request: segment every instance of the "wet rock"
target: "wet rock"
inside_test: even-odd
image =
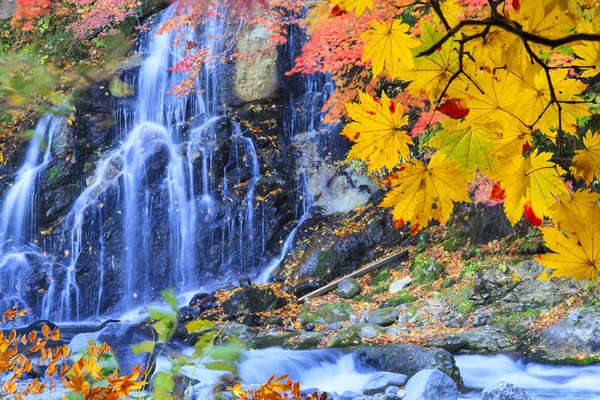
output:
[[[368,319],[369,323],[375,324],[381,326],[388,326],[393,324],[397,321],[398,317],[398,311],[393,307],[387,307],[381,308],[376,310],[369,315]]]
[[[449,334],[438,338],[430,342],[429,345],[447,350],[452,353],[457,353],[463,351],[470,351],[480,353],[492,353],[515,350],[514,345],[511,341],[510,337],[503,332],[490,328],[485,328],[480,330],[468,331]]]
[[[339,282],[337,290],[337,294],[341,297],[347,299],[352,299],[361,292],[361,286],[359,281],[353,278],[346,278]]]
[[[350,391],[346,391],[342,393],[340,397],[340,400],[352,400],[362,396],[362,394],[357,392]]]
[[[305,331],[310,332],[314,331],[315,327],[314,323],[307,323],[303,328]]]
[[[401,344],[391,344],[389,345],[382,345],[360,346],[355,349],[355,362],[358,368],[371,368],[376,370],[393,372],[403,374],[411,377],[421,370],[426,369],[437,369],[441,371],[452,378],[457,384],[462,385],[462,380],[453,356],[447,350],[432,348],[423,348],[418,346]]]
[[[344,302],[337,302],[335,303],[323,304],[312,310],[311,310],[306,306],[300,311],[299,316],[300,323],[304,325],[305,324],[312,323],[322,325],[326,325],[332,322],[345,322],[350,321],[352,313],[352,309],[348,303]]]
[[[321,279],[317,278],[311,278],[297,285],[293,289],[293,293],[295,297],[299,298],[304,296],[328,284],[327,282]]]
[[[134,354],[130,345],[138,344],[151,338],[144,336],[138,327],[124,323],[116,322],[108,324],[98,335],[98,343],[106,343],[110,346],[114,353],[118,363],[120,371],[125,374],[130,373],[134,365],[147,365],[149,354]]]
[[[253,314],[248,314],[243,317],[242,323],[250,327],[256,327],[260,325],[260,323],[261,319],[259,315]]]
[[[270,335],[266,335],[260,336],[253,338],[250,342],[250,347],[254,349],[262,349],[272,347],[288,347],[287,343],[294,338],[298,337],[300,334],[300,332],[283,332]]]
[[[200,310],[196,308],[193,308],[188,306],[184,306],[179,309],[178,318],[178,322],[183,323],[191,321],[197,319],[200,315]]]
[[[328,336],[325,332],[303,332],[294,338],[287,341],[284,345],[284,347],[296,350],[305,350],[316,349],[319,345],[322,340]]]
[[[587,365],[600,361],[600,309],[595,307],[585,307],[574,310],[559,322],[542,333],[538,343],[525,355],[533,361],[557,364],[566,364]]]
[[[502,382],[498,385],[491,388],[487,388],[483,390],[482,395],[482,400],[534,400],[533,397],[524,390],[511,383]]]
[[[438,370],[434,369],[427,369],[419,372],[409,379],[405,387],[406,393],[405,400],[454,400],[458,399],[459,393],[457,385],[450,377]]]
[[[356,323],[348,326],[339,331],[333,338],[331,347],[343,347],[354,346],[362,343],[364,339],[368,338],[369,339],[374,338],[386,331],[384,329],[377,325],[365,323]]]
[[[223,310],[227,315],[242,316],[249,314],[256,313],[279,309],[285,305],[285,300],[278,298],[270,288],[262,289],[254,287],[247,287],[235,293],[233,296],[223,303]]]
[[[328,330],[333,331],[337,330],[342,329],[343,326],[338,322],[333,322],[329,324],[328,324],[326,328]]]
[[[368,379],[363,388],[363,393],[369,395],[373,395],[378,393],[387,392],[387,388],[391,386],[396,386],[396,393],[400,386],[404,386],[408,379],[406,375],[388,372],[378,372],[373,375]]]
[[[206,293],[199,293],[194,296],[190,301],[189,306],[193,308],[198,308],[202,312],[214,308],[216,301],[217,303],[217,298],[213,295]]]
[[[468,223],[468,230],[471,244],[478,245],[484,244],[492,241],[506,237],[514,232],[512,225],[508,220],[501,204],[491,206],[487,206],[483,204],[478,204],[473,206],[474,207],[469,216]]]
[[[399,292],[403,290],[409,285],[413,282],[411,277],[406,277],[394,282],[390,285],[389,292],[392,294]]]

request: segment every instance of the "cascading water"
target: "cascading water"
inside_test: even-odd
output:
[[[19,170],[15,181],[4,197],[0,222],[0,310],[6,310],[15,305],[21,308],[32,308],[39,310],[39,306],[26,290],[26,286],[36,286],[35,279],[49,273],[51,266],[33,242],[35,235],[36,227],[34,202],[40,174],[48,165],[51,160],[52,139],[64,120],[57,116],[49,114],[40,119],[35,128],[26,153],[24,164]]]

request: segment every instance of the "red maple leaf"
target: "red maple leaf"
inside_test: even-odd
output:
[[[460,119],[466,117],[469,113],[470,110],[457,99],[448,99],[442,104],[438,108],[439,111],[453,119]]]

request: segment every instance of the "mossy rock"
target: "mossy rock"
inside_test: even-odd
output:
[[[407,291],[402,291],[394,294],[393,296],[381,303],[381,307],[395,307],[404,304],[408,304],[412,303],[418,299]]]
[[[425,257],[418,255],[413,261],[411,265],[411,276],[415,284],[420,285],[434,281],[445,275],[445,270],[443,265],[430,257]]]
[[[284,333],[279,333],[272,335],[266,335],[255,338],[249,341],[250,348],[255,349],[262,349],[272,347],[287,347],[286,344],[297,337],[300,336],[300,332],[286,332]]]
[[[339,331],[333,338],[330,347],[334,347],[338,348],[358,345],[363,343],[363,339],[368,338],[374,338],[385,332],[385,329],[377,325],[366,323],[356,323],[358,324],[353,324]]]
[[[296,337],[287,340],[284,347],[296,350],[309,350],[318,348],[321,341],[326,337],[327,337],[327,333],[323,332],[303,332]]]
[[[350,321],[353,311],[349,304],[345,302],[336,302],[334,303],[324,304],[312,310],[310,310],[308,306],[304,306],[299,315],[300,324],[304,325],[309,323],[313,323],[319,325],[326,325],[332,322],[345,322]]]

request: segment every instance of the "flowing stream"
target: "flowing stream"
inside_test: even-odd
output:
[[[533,363],[525,363],[522,359],[505,355],[484,356],[480,355],[463,355],[455,357],[466,387],[473,391],[466,395],[464,399],[477,399],[481,398],[480,392],[485,388],[492,387],[503,381],[511,383],[524,389],[538,400],[589,400],[600,399],[600,364],[586,367],[545,365]]]

